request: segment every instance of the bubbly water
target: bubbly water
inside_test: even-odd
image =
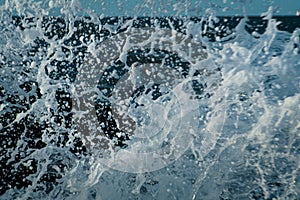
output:
[[[216,17],[220,9],[208,4],[202,8],[194,4],[194,10],[187,8],[186,4],[167,1],[160,7],[152,0],[136,5],[137,13],[136,17],[124,21],[97,15],[91,8],[85,7],[76,1],[23,2],[7,0],[0,8],[0,102],[0,134],[1,142],[0,199],[242,199],[300,199],[300,56],[299,51],[300,28],[291,33],[277,30],[278,21],[272,19],[272,8],[261,15],[269,22],[264,32],[246,32],[247,17],[241,19],[233,32],[226,30],[226,26],[214,26],[221,18]],[[178,31],[170,17],[167,21],[168,29],[163,28],[158,20],[151,20],[151,26],[138,27],[134,25],[137,16],[153,16],[167,13],[170,5],[181,18],[182,29]],[[217,37],[213,40],[206,35],[209,30],[227,32],[225,37]],[[196,23],[185,17],[191,13],[202,14],[201,21]],[[111,19],[115,23],[103,23],[103,19]],[[103,10],[107,9],[104,3],[98,3]],[[119,10],[125,2],[119,1]],[[61,18],[50,18],[54,14]]]

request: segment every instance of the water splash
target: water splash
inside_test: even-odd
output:
[[[278,30],[278,22],[272,18],[272,10],[262,14],[268,23],[264,31],[254,30],[249,35],[247,17],[237,22],[238,26],[233,31],[224,26],[215,25],[224,19],[215,16],[224,8],[194,6],[194,11],[204,16],[196,22],[186,17],[161,19],[141,18],[114,18],[98,17],[91,7],[86,9],[76,1],[51,1],[47,3],[31,1],[27,3],[16,1],[7,1],[1,6],[0,95],[1,176],[0,193],[2,199],[121,199],[124,195],[128,199],[259,199],[285,198],[299,199],[299,168],[300,114],[299,28],[291,33]],[[146,168],[141,160],[123,159],[129,155],[119,154],[126,164],[142,163],[136,172],[136,167],[124,169],[124,165],[117,166],[100,160],[114,152],[131,151],[153,152],[152,147],[164,148],[163,153],[175,151],[179,154],[170,154],[163,164],[147,165],[155,168]],[[135,6],[139,9],[136,16],[154,16],[168,12],[168,5],[173,5],[178,16],[193,12],[191,4],[169,1],[161,8],[153,1],[147,1]],[[108,114],[104,119],[107,134],[93,135],[90,131],[96,131],[95,120],[101,121],[103,101],[112,103],[116,124],[111,126]],[[98,119],[89,116],[85,109],[95,108],[98,103]],[[89,80],[99,79],[104,85],[84,81],[76,82],[80,76]],[[119,128],[126,131],[125,135],[109,128]],[[81,129],[77,126],[81,119],[84,125]],[[146,27],[143,33],[131,31],[135,29],[139,31]],[[138,42],[127,42],[132,38],[138,40],[141,36]],[[218,32],[227,33],[220,37]],[[164,54],[156,49],[165,50]],[[201,50],[201,56],[195,50]],[[50,17],[57,14],[61,17]],[[91,88],[88,84],[96,84]],[[132,120],[126,118],[127,113]],[[156,136],[156,140],[148,139]],[[114,88],[109,87],[114,82]],[[163,28],[164,33],[159,35]]]

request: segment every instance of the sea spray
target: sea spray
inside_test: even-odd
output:
[[[106,16],[98,17],[91,7],[86,9],[77,1],[50,1],[50,3],[36,2],[21,3],[17,1],[7,1],[1,6],[0,53],[0,97],[1,173],[1,199],[120,199],[124,196],[128,199],[259,199],[284,198],[295,199],[299,198],[299,178],[300,112],[299,29],[289,32],[278,30],[279,22],[272,18],[272,9],[262,14],[268,24],[262,32],[258,30],[251,32],[247,31],[249,18],[246,16],[237,22],[238,26],[233,31],[224,26],[215,26],[224,19],[217,16],[221,11],[212,5],[204,7],[176,2],[174,7],[178,15],[200,13],[204,15],[197,23],[184,16],[179,21],[180,29],[173,18],[138,20],[140,16],[155,16],[166,12],[173,1],[167,1],[163,7],[158,7],[155,1],[147,1],[143,4],[135,5],[138,10],[136,17],[129,19]],[[192,59],[191,52],[183,50],[178,60],[174,54],[169,54],[177,63],[189,62],[188,72],[166,67],[168,73],[160,73],[164,66],[160,63],[141,67],[146,87],[126,102],[123,98],[125,106],[132,101],[134,106],[129,107],[137,118],[144,113],[153,120],[158,114],[157,120],[170,119],[165,123],[150,122],[155,128],[148,127],[139,137],[144,138],[141,144],[131,135],[124,144],[124,148],[140,147],[143,152],[147,151],[147,145],[161,140],[152,141],[147,138],[149,130],[168,130],[173,130],[164,135],[166,140],[161,147],[167,147],[164,152],[172,152],[176,144],[176,137],[182,136],[174,131],[181,127],[178,111],[179,106],[184,122],[197,119],[197,123],[193,125],[186,146],[176,159],[172,159],[157,169],[132,173],[123,171],[99,160],[103,154],[103,150],[110,149],[105,153],[123,151],[114,141],[104,135],[99,138],[89,135],[85,138],[77,128],[75,119],[84,119],[84,112],[74,112],[74,99],[80,99],[80,95],[74,83],[80,70],[87,64],[99,67],[99,50],[104,51],[112,47],[102,43],[112,38],[123,38],[119,34],[131,28],[141,28],[143,23],[157,29],[157,34],[162,27],[172,31],[170,40],[158,39],[156,45],[169,41],[169,50],[174,50],[177,44],[175,35],[179,32],[193,45],[197,44],[206,55],[200,59]],[[151,82],[151,74],[157,75],[159,81],[169,78],[159,90]],[[126,64],[127,50],[132,47],[129,42],[117,57]],[[142,81],[125,75],[116,87],[121,91],[127,78],[134,83]],[[102,97],[101,86],[90,89],[97,98]],[[196,102],[197,106],[193,116],[187,115],[192,106],[186,102]],[[101,138],[109,142],[110,148],[101,145]],[[106,3],[98,4],[104,12],[108,8]],[[139,121],[140,125],[148,121],[146,116]],[[119,98],[120,93],[114,92],[115,103]],[[218,36],[218,31],[227,33],[223,36]],[[95,75],[87,70],[87,77]]]

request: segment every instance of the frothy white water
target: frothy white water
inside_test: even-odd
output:
[[[300,97],[299,28],[292,33],[276,30],[277,22],[271,18],[271,10],[265,14],[268,25],[264,33],[248,33],[245,29],[247,18],[240,21],[235,33],[213,42],[202,36],[204,25],[216,29],[213,24],[218,19],[209,8],[200,23],[194,23],[189,20],[184,21],[188,33],[177,38],[175,27],[162,35],[158,26],[150,37],[145,31],[139,43],[128,41],[136,36],[115,34],[119,28],[132,27],[134,20],[129,20],[123,25],[102,24],[90,9],[81,8],[78,2],[65,3],[58,1],[47,4],[34,2],[24,4],[8,1],[1,7],[0,52],[0,91],[1,101],[0,112],[1,156],[2,174],[1,198],[6,199],[123,199],[219,199],[245,199],[299,198],[300,165],[299,161],[300,129]],[[88,80],[104,72],[114,59],[104,64],[100,52],[107,53],[107,57],[115,56],[125,63],[128,51],[134,47],[154,47],[150,45],[166,48],[170,51],[179,51],[179,56],[190,64],[187,74],[171,69],[164,71],[164,64],[145,65],[135,72],[130,66],[124,66],[128,71],[118,81],[111,96],[106,96],[104,89],[93,82],[76,82],[76,76],[82,71]],[[113,104],[113,117],[118,118],[117,127],[130,135],[123,150],[114,141],[122,132],[115,132],[113,140],[104,134],[97,134],[95,117],[88,117],[85,111],[95,107],[94,94],[100,100],[106,99]],[[95,31],[77,32],[81,27],[75,24],[77,19],[98,24],[95,29],[111,32],[111,36],[96,35]],[[65,21],[45,23],[41,16],[59,12]],[[25,15],[34,19],[21,19],[21,28],[12,24],[12,15]],[[154,98],[153,82],[160,84],[158,98]],[[142,84],[147,87],[139,93],[133,91]],[[204,56],[193,56],[196,49],[200,50]],[[114,37],[115,46],[104,43]],[[199,90],[193,90],[193,81],[197,81]],[[151,159],[146,159],[143,153],[152,153]],[[79,18],[82,12],[92,18]],[[178,8],[178,13],[185,13],[185,8]],[[77,128],[81,119],[85,126]],[[94,71],[85,71],[87,65]],[[111,162],[111,157],[115,159],[119,162]],[[110,56],[108,52],[118,52]],[[55,35],[49,30],[56,30]],[[74,102],[81,103],[78,107]]]

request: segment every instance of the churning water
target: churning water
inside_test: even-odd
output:
[[[217,17],[219,8],[208,5],[189,10],[186,3],[167,1],[159,6],[153,1],[146,1],[135,6],[137,16],[125,17],[98,16],[91,8],[82,6],[76,1],[23,2],[7,0],[0,8],[0,164],[0,199],[200,199],[300,199],[300,28],[289,32],[277,29],[280,22],[272,18],[272,8],[262,15],[265,26],[259,23],[251,27],[246,16],[242,18],[227,18]],[[177,17],[154,18],[159,14],[166,15],[170,5]],[[203,15],[198,18],[188,18],[191,12]],[[94,4],[105,10],[106,3]],[[119,2],[119,10],[127,1]],[[236,28],[228,28],[235,22]]]

